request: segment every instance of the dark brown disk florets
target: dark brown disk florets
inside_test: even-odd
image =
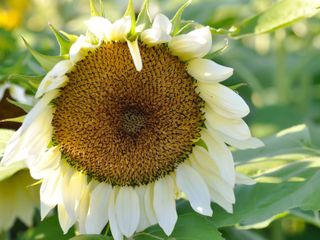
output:
[[[98,181],[120,186],[135,186],[149,183],[174,171],[178,164],[184,161],[191,151],[194,141],[199,137],[200,127],[203,121],[201,109],[202,101],[196,92],[193,80],[186,71],[186,65],[176,57],[171,55],[166,46],[162,45],[151,47],[140,45],[140,51],[144,67],[140,73],[135,69],[129,49],[125,43],[104,43],[76,64],[74,70],[68,74],[69,81],[65,87],[61,89],[61,94],[56,100],[56,110],[54,114],[53,122],[55,141],[60,147],[69,164],[84,172]]]

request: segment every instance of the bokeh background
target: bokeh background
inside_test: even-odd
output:
[[[314,144],[319,148],[320,144],[320,16],[316,15],[312,18],[300,21],[285,29],[278,30],[273,33],[241,39],[231,39],[224,35],[218,35],[214,37],[214,47],[218,49],[228,43],[228,48],[220,55],[214,58],[216,62],[235,68],[235,75],[224,83],[230,85],[239,84],[238,92],[245,98],[251,109],[251,114],[246,118],[254,135],[262,138],[273,134],[285,128],[300,124],[307,124],[310,130]],[[84,21],[90,16],[89,0],[0,0],[0,86],[8,82],[17,84],[26,88],[26,95],[33,95],[32,90],[22,81],[13,77],[12,74],[33,75],[39,75],[44,74],[39,66],[27,50],[20,36],[24,37],[34,49],[46,54],[59,55],[58,46],[53,35],[48,26],[49,22],[57,29],[61,29],[69,33],[79,34],[85,31]],[[210,25],[217,28],[229,28],[240,23],[244,19],[254,15],[268,8],[276,1],[267,0],[194,0],[191,6],[185,10],[184,19],[197,21],[205,25]],[[306,240],[320,239],[320,229],[319,221],[314,221],[309,214],[297,211],[277,220],[269,224],[264,224],[262,229],[247,230],[243,229],[224,229],[224,237],[229,240]],[[172,17],[175,11],[184,1],[177,0],[171,1],[151,0],[151,16],[160,11]],[[105,15],[112,20],[119,18],[123,13],[127,4],[127,0],[105,0]],[[0,103],[0,119],[15,117],[22,115],[22,111],[8,102],[6,98],[11,98],[9,89]],[[15,123],[0,123],[0,127],[16,129],[19,125]],[[18,223],[15,228],[16,234],[25,227]],[[139,10],[142,0],[135,0],[134,3]],[[51,223],[46,223],[48,228],[55,220]],[[30,229],[30,236],[34,234]]]

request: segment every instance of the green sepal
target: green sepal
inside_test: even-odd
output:
[[[228,39],[225,39],[225,43],[224,46],[223,46],[220,48],[216,50],[210,52],[203,58],[209,59],[213,59],[213,58],[218,56],[224,52],[229,46]]]
[[[13,118],[9,118],[1,120],[0,121],[1,122],[11,122],[22,123],[24,121],[25,117],[25,115],[21,116]]]
[[[99,0],[99,6],[97,6],[97,1],[95,0],[89,0],[90,2],[90,10],[91,16],[99,16],[103,17],[104,15],[104,8],[103,1],[101,0]]]
[[[12,74],[8,76],[7,81],[15,83],[28,89],[34,93],[36,92],[41,81],[44,77],[43,75],[39,76],[29,76],[16,74]]]
[[[187,6],[188,7],[191,3],[193,1],[189,0],[187,2],[180,7],[174,16],[171,20],[172,26],[172,30],[171,32],[173,36],[177,35],[180,29],[181,21],[181,19],[183,12]]]
[[[71,43],[71,45],[75,42],[77,41],[78,37],[77,35],[67,33],[64,31],[60,30],[59,33],[63,34],[68,40],[69,38],[69,40]]]
[[[16,106],[17,107],[21,108],[23,110],[27,113],[28,112],[32,109],[32,106],[26,104],[20,103],[14,100],[7,98],[6,100],[10,103]]]
[[[134,7],[132,0],[129,0],[128,2],[128,6],[126,11],[124,15],[124,17],[129,16],[131,19],[131,27],[130,31],[128,35],[128,40],[132,41],[136,39],[137,35],[136,30],[136,21]]]
[[[49,24],[49,27],[51,31],[52,31],[55,36],[60,48],[60,56],[64,55],[69,53],[70,48],[72,44],[72,42],[63,34],[54,28],[52,24]]]
[[[58,56],[50,56],[42,54],[32,48],[26,40],[22,37],[23,40],[26,46],[35,59],[36,59],[43,69],[48,72],[49,71],[60,61],[64,60],[68,58],[68,55]]]
[[[137,18],[136,25],[140,32],[141,32],[145,29],[149,28],[150,27],[152,22],[149,12],[149,0],[144,0],[144,2],[142,6],[142,8]]]

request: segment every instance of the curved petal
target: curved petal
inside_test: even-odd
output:
[[[157,14],[153,22],[152,28],[147,29],[142,32],[141,34],[141,38],[142,42],[146,43],[147,45],[152,46],[163,43],[169,42],[171,39],[170,33],[172,28],[172,24],[171,22],[165,15],[161,14]]]
[[[120,187],[116,200],[116,216],[120,230],[122,234],[129,238],[133,235],[136,230],[138,226],[140,217],[139,200],[138,196],[135,190],[131,187]]]
[[[243,174],[239,173],[237,173],[236,176],[236,184],[251,185],[257,184],[255,183],[257,182],[253,179]]]
[[[79,206],[82,194],[84,190],[87,185],[87,176],[70,168],[68,172],[65,175],[63,179],[63,183],[62,192],[63,202],[66,210],[71,219],[76,219],[78,206]]]
[[[52,147],[40,155],[39,159],[34,159],[34,161],[28,161],[28,167],[30,170],[30,175],[35,179],[41,179],[47,176],[58,168],[59,166],[60,161],[61,157],[61,153],[58,147],[56,147],[58,146]]]
[[[61,178],[61,174],[59,170],[57,170],[48,177],[43,179],[40,189],[40,193],[41,209],[40,207],[41,213],[41,219],[43,220],[48,213],[53,208],[59,203],[61,203],[61,197],[62,199],[61,192],[61,185],[62,183]]]
[[[239,95],[229,88],[224,86],[220,84],[213,84],[199,83],[198,86],[201,98],[203,98],[211,109],[223,117],[230,119],[242,118],[249,114],[250,111],[248,106],[245,102]]]
[[[87,218],[89,207],[91,195],[91,186],[93,185],[93,181],[92,181],[84,186],[83,187],[82,194],[80,198],[79,203],[77,210],[77,218],[78,224],[79,234],[87,234],[86,228]]]
[[[69,60],[64,60],[59,62],[58,62],[47,74],[41,82],[36,93],[35,97],[37,98],[41,97],[44,93],[48,92],[51,90],[62,87],[66,82],[68,79],[66,75],[65,74],[69,71],[70,71],[73,66],[73,63]]]
[[[201,133],[201,137],[202,139],[206,144],[207,145],[209,154],[211,157],[216,163],[220,171],[220,176],[224,179],[231,185],[229,186],[234,186],[235,182],[235,172],[233,158],[231,153],[227,146],[223,143],[224,142],[219,141],[212,136],[210,134],[206,129],[202,129]]]
[[[142,69],[142,61],[141,57],[138,43],[138,39],[137,39],[133,42],[132,42],[128,40],[127,42],[132,58],[137,71],[141,71]]]
[[[198,172],[188,165],[189,164],[183,163],[185,164],[180,164],[176,171],[176,179],[178,187],[186,194],[188,198],[193,209],[200,214],[208,216],[212,216],[212,210],[210,204],[210,196],[208,188],[205,182]]]
[[[91,17],[87,22],[86,20],[86,25],[88,29],[89,32],[99,39],[104,39],[102,40],[110,41],[110,39],[112,28],[112,23],[107,19],[103,17],[97,16],[93,16],[95,17]]]
[[[190,75],[200,82],[209,83],[217,83],[225,80],[229,78],[233,73],[233,69],[229,67],[226,67],[216,63],[212,60],[206,59],[197,58],[192,60],[188,62],[187,66],[187,70]]]
[[[223,117],[215,112],[209,107],[205,105],[205,124],[208,129],[211,128],[217,130],[230,137],[234,139],[241,140],[245,140],[251,137],[251,134],[249,128],[245,122],[241,119],[230,119]]]
[[[59,223],[62,229],[64,234],[66,234],[74,223],[76,222],[70,218],[63,204],[59,204],[58,207],[58,215]]]
[[[127,34],[130,32],[131,26],[131,17],[130,19],[129,15],[118,20],[113,23],[112,29],[110,37],[110,40],[115,41],[125,41],[126,39]]]
[[[177,220],[177,215],[175,202],[174,187],[174,182],[171,176],[167,176],[156,181],[154,185],[154,195],[153,204],[157,219],[160,226],[168,236],[172,233]]]
[[[211,198],[212,201],[216,203],[227,211],[227,212],[232,213],[233,213],[233,204],[228,201],[220,194],[214,189],[213,188],[209,186],[209,190]]]
[[[76,41],[71,47],[69,51],[70,60],[74,63],[75,63],[82,59],[87,55],[90,50],[94,49],[100,45],[100,43],[97,45],[92,44],[87,38],[86,36],[82,35],[80,35],[77,39]]]
[[[108,206],[109,200],[112,190],[112,186],[108,184],[103,183],[99,183],[96,187],[92,192],[86,221],[86,232],[89,234],[99,234],[103,229],[107,223],[109,219],[108,212]]]
[[[170,50],[172,54],[179,57],[182,61],[186,61],[195,58],[200,58],[204,56],[211,50],[212,44],[212,38],[211,33],[209,27],[204,27],[192,31],[187,34],[183,34],[172,38],[168,45]]]
[[[150,225],[153,225],[157,223],[157,221],[155,211],[153,205],[154,187],[154,183],[149,183],[146,187],[144,199],[145,205],[146,217],[147,215],[148,220],[150,223]]]
[[[114,240],[123,240],[123,236],[119,228],[118,222],[116,216],[116,197],[117,189],[113,188],[113,189],[110,196],[108,207],[108,213],[110,225],[110,229]]]
[[[264,144],[260,139],[252,137],[249,138],[244,140],[238,140],[231,137],[221,132],[211,128],[208,128],[209,132],[213,135],[220,139],[224,142],[239,149],[252,149],[259,148],[264,146]]]
[[[147,215],[146,211],[145,198],[146,190],[146,186],[143,185],[143,186],[136,187],[135,189],[138,195],[139,199],[140,218],[140,220],[136,231],[139,232],[144,230],[148,227],[152,225],[149,221]]]

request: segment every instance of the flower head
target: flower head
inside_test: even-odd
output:
[[[202,26],[188,32],[176,31],[178,21],[171,21],[160,13],[151,22],[146,11],[147,0],[139,17],[135,20],[130,0],[128,9],[124,17],[112,23],[105,18],[96,16],[86,22],[88,28],[87,35],[80,35],[70,48],[67,60],[60,61],[47,74],[40,84],[37,93],[38,102],[28,114],[23,124],[13,137],[5,153],[4,162],[8,163],[25,159],[33,177],[42,180],[40,196],[42,219],[53,207],[58,206],[60,224],[65,232],[78,221],[80,233],[100,233],[108,222],[115,240],[123,236],[130,237],[136,232],[158,223],[168,236],[173,231],[177,218],[175,200],[184,192],[194,210],[203,215],[212,216],[211,201],[215,202],[231,213],[235,199],[233,189],[237,178],[231,153],[225,143],[241,148],[259,147],[260,141],[251,137],[249,129],[242,118],[249,113],[249,108],[239,95],[219,83],[232,75],[233,69],[223,66],[204,58],[212,49],[211,27]],[[242,176],[237,179],[248,180]]]

